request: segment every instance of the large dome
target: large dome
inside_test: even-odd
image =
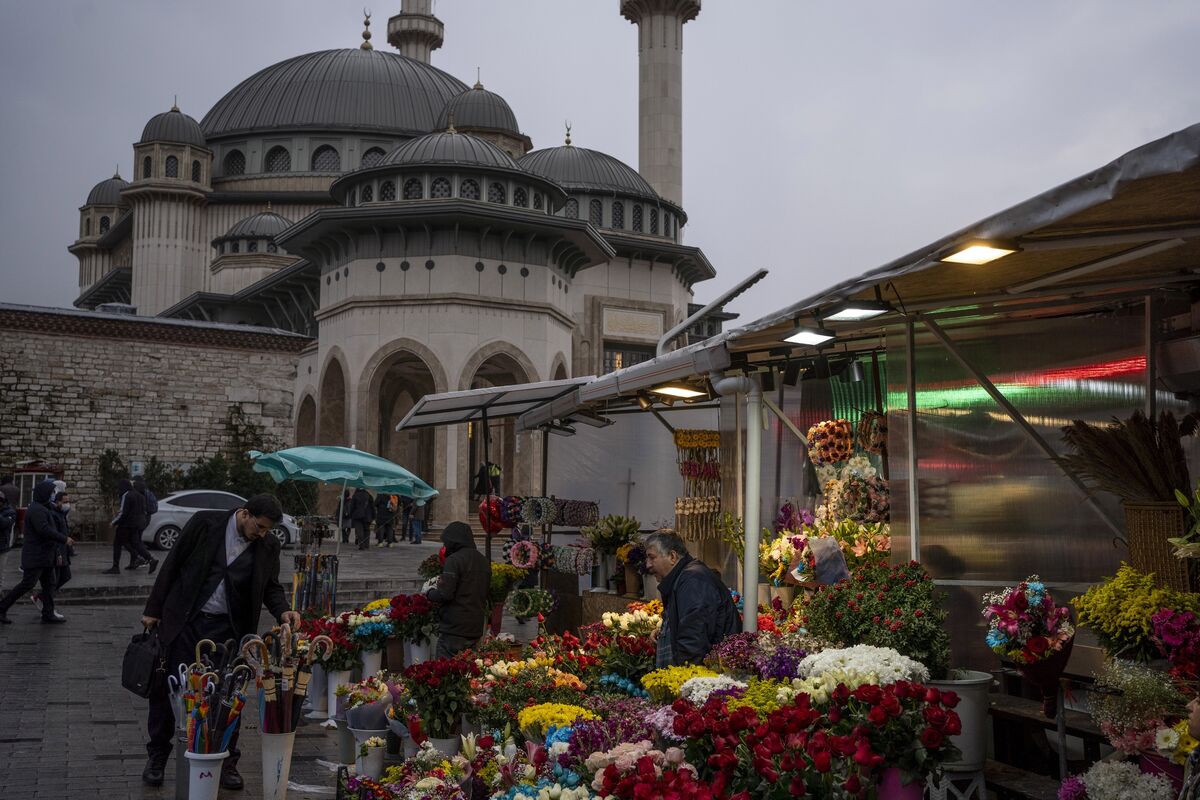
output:
[[[117,174],[110,178],[102,181],[94,186],[87,197],[86,205],[116,206],[122,203],[120,194],[123,189],[129,184]]]
[[[516,118],[509,104],[499,95],[483,88],[482,84],[476,83],[474,87],[456,96],[449,101],[438,117],[437,129],[446,129],[453,123],[454,127],[461,129],[478,129],[500,131],[521,136]]]
[[[468,89],[465,84],[433,66],[396,54],[377,50],[343,49],[311,53],[289,59],[264,69],[245,80],[219,100],[200,123],[208,139],[259,132],[287,130],[307,130],[372,131],[407,135],[434,131],[439,113],[450,99]]]
[[[399,145],[381,161],[379,166],[388,165],[443,164],[519,170],[519,166],[508,154],[492,143],[471,135],[453,132],[431,133]]]
[[[222,238],[228,239],[239,238],[273,238],[278,234],[292,225],[291,221],[280,215],[270,211],[264,211],[241,220],[233,225]]]
[[[569,190],[628,194],[659,202],[659,196],[646,180],[633,169],[616,158],[601,152],[569,145],[532,151],[519,160],[519,165],[528,171],[554,181]]]
[[[140,143],[159,141],[190,144],[206,148],[206,141],[199,124],[190,116],[181,112],[178,107],[173,106],[169,111],[158,114],[151,118],[144,128]]]

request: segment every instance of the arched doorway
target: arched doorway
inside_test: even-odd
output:
[[[404,467],[433,486],[436,482],[434,428],[397,431],[396,426],[423,395],[436,393],[436,383],[430,368],[423,359],[408,350],[400,350],[388,357],[379,367],[372,379],[371,410],[377,421],[377,441],[373,443],[378,454]]]
[[[488,433],[487,460],[501,467],[500,492],[504,494],[526,494],[531,488],[533,453],[526,440],[523,452],[518,441],[514,418],[488,420]],[[506,353],[497,353],[484,360],[476,369],[470,384],[472,389],[511,385],[529,382],[531,378],[516,359]],[[484,463],[484,446],[482,425],[472,422],[468,427],[468,478],[472,498],[479,497],[476,492],[478,472]]]
[[[295,445],[301,446],[317,444],[316,429],[317,425],[316,410],[316,403],[311,395],[306,394],[301,402],[297,419],[295,433]]]
[[[320,411],[318,435],[321,444],[331,445],[350,446],[346,434],[346,420],[347,398],[345,375],[341,363],[336,359],[331,359],[325,370],[320,389]]]
[[[559,380],[565,380],[569,377],[565,365],[560,362],[556,367],[553,375],[552,380],[558,381]]]

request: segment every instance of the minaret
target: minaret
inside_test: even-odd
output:
[[[444,24],[433,14],[432,7],[433,0],[402,0],[401,14],[389,18],[387,40],[403,55],[425,63],[430,63],[432,51],[441,47],[444,40]]]
[[[698,16],[702,0],[620,0],[620,14],[639,27],[639,172],[663,198],[682,206],[682,69],[683,25]]]

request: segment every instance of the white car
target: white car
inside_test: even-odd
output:
[[[148,525],[142,532],[142,541],[158,549],[170,550],[178,540],[185,526],[195,512],[202,510],[217,510],[230,511],[242,506],[247,499],[232,493],[212,490],[189,490],[172,493],[158,500],[158,510],[151,518]],[[299,529],[295,521],[290,515],[284,514],[282,521],[269,532],[284,546],[299,539]]]

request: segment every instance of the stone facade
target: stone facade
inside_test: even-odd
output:
[[[237,406],[251,423],[285,446],[292,444],[293,391],[299,350],[308,342],[302,337],[234,326],[205,326],[178,321],[0,306],[0,330],[9,344],[0,351],[0,473],[25,460],[40,459],[61,467],[73,499],[72,521],[84,534],[108,519],[98,494],[98,459],[105,449],[115,449],[125,462],[148,460],[152,455],[169,464],[188,465],[228,447],[226,424],[232,407]]]

